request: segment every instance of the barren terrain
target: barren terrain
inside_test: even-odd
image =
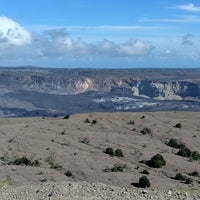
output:
[[[199,175],[195,176],[188,175],[195,171],[200,172],[200,161],[177,155],[178,149],[173,148],[164,144],[173,138],[183,143],[192,151],[200,152],[200,112],[164,112],[142,113],[125,113],[97,113],[81,114],[71,115],[68,119],[58,118],[6,118],[0,119],[0,155],[1,159],[0,168],[0,183],[2,199],[95,199],[143,199],[147,198],[149,194],[155,195],[155,190],[168,195],[167,199],[175,190],[180,192],[175,194],[174,199],[178,199],[180,194],[189,195],[187,199],[198,199],[200,191],[200,179]],[[161,168],[153,168],[147,165],[145,161],[149,160],[157,153],[161,154],[166,161],[166,165]],[[151,183],[151,187],[146,192],[136,187],[140,177],[145,175],[141,173],[145,168],[150,172],[147,176]],[[105,149],[109,147],[122,150],[124,157],[111,156],[105,153]],[[183,181],[173,179],[179,172],[193,179],[191,183],[187,184]],[[111,168],[121,163],[126,168],[121,172],[112,172]],[[15,161],[25,156],[31,164],[16,163]],[[152,134],[144,134],[140,132],[145,128],[149,128]],[[181,123],[181,128],[174,127],[177,123]],[[48,196],[51,190],[56,193],[49,197]],[[156,199],[166,199],[162,195]],[[66,174],[67,171],[72,173],[71,176]],[[102,184],[112,185],[106,186]],[[104,197],[100,196],[104,193]],[[137,193],[138,197],[134,197]]]

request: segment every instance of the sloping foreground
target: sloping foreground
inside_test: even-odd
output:
[[[29,186],[23,186],[4,188],[0,190],[1,194],[1,200],[40,200],[44,199],[61,200],[123,200],[134,200],[132,199],[141,200],[151,199],[158,200],[179,200],[183,199],[188,200],[197,200],[200,198],[200,194],[193,194],[189,192],[178,191],[176,190],[164,192],[149,190],[145,190],[133,188],[125,188],[107,185],[99,183],[75,182],[65,182],[59,184],[55,183]]]
[[[5,194],[14,195],[14,199],[31,199],[26,195],[33,195],[33,199],[47,199],[50,192],[55,191],[57,195],[48,198],[62,199],[59,195],[64,195],[63,199],[98,199],[115,199],[115,198],[108,195],[116,195],[117,199],[127,199],[120,197],[124,191],[128,199],[131,194],[134,200],[134,195],[138,195],[138,199],[142,199],[143,195],[152,195],[158,191],[164,192],[157,197],[167,194],[166,199],[168,195],[178,195],[184,191],[188,191],[187,195],[194,194],[200,194],[200,159],[199,155],[200,151],[200,112],[155,112],[153,113],[99,113],[79,114],[70,116],[66,116],[66,119],[60,118],[18,118],[0,119],[0,181],[1,199],[9,199]],[[141,194],[141,190],[137,188],[140,177],[144,176],[143,172],[145,169],[150,174],[145,174],[150,181],[151,185],[147,194]],[[155,154],[161,154],[166,162],[166,164],[160,168],[154,168],[147,163]],[[178,155],[179,149],[166,145],[171,139],[175,139],[178,143],[187,148],[181,153],[184,155]],[[181,172],[183,180],[175,180],[176,174]],[[114,155],[105,154],[107,148],[113,149]],[[130,188],[128,190],[116,188],[114,186]],[[98,183],[102,183],[113,186],[105,186]],[[192,152],[188,157],[188,149]],[[74,198],[67,197],[70,193]],[[100,196],[106,193],[104,198]],[[97,183],[94,187],[92,183]],[[56,188],[51,188],[53,184]],[[18,194],[23,197],[18,198]],[[69,191],[72,186],[74,189]],[[81,190],[85,193],[83,196]],[[73,181],[70,186],[69,182]],[[109,188],[113,188],[114,192]]]

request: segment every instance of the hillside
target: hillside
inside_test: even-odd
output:
[[[121,187],[136,188],[140,177],[145,174],[140,173],[145,169],[149,171],[148,177],[151,183],[150,190],[165,192],[172,191],[189,191],[190,194],[199,194],[199,175],[191,176],[190,174],[195,171],[199,172],[199,166],[200,162],[199,158],[195,159],[177,155],[178,149],[165,145],[172,138],[182,143],[193,152],[196,151],[200,154],[200,127],[199,122],[200,116],[199,112],[194,113],[174,112],[155,112],[153,113],[94,113],[73,115],[66,119],[60,118],[20,118],[0,119],[0,146],[1,150],[0,183],[1,187],[10,189],[10,186],[39,184],[48,183],[59,184],[64,181],[86,181],[92,183],[102,183]],[[146,162],[158,153],[162,155],[166,161],[166,165],[161,168],[154,168],[150,166]],[[112,156],[105,153],[108,147],[122,150],[124,157]],[[183,181],[173,179],[177,173],[181,173],[185,176],[192,179],[191,183],[187,184]],[[123,166],[123,171],[119,172],[111,170],[117,165]],[[144,134],[144,128],[149,128],[151,133]],[[72,172],[72,176],[64,175],[68,171]],[[20,161],[21,157],[26,157],[27,161]],[[176,127],[177,124],[181,124],[181,126]]]

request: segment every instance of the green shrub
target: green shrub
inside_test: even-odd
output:
[[[81,142],[80,140],[81,143],[86,144],[90,144],[90,142],[88,137],[85,137]]]
[[[127,123],[133,125],[135,124],[134,120],[131,120]]]
[[[174,178],[176,180],[180,180],[185,181],[187,177],[184,175],[180,173],[177,173]]]
[[[174,126],[177,128],[182,128],[182,124],[180,123],[178,123]]]
[[[180,142],[176,139],[170,139],[168,143],[165,144],[167,145],[174,148],[179,149],[187,147],[184,145],[186,144],[184,144]]]
[[[114,152],[113,148],[109,147],[107,149],[106,147],[105,153],[109,155],[114,156]]]
[[[193,181],[193,179],[189,177],[187,177],[185,181],[185,184],[191,184]]]
[[[140,173],[144,174],[149,175],[149,171],[146,169],[145,169]]]
[[[196,177],[200,176],[199,175],[198,171],[194,171],[188,174],[188,175]]]
[[[123,152],[121,149],[116,149],[114,155],[118,157],[124,157]]]
[[[120,149],[116,149],[114,152],[113,148],[110,147],[106,148],[107,149],[103,152],[105,153],[112,156],[123,157],[124,157],[123,151]]]
[[[84,123],[90,123],[90,121],[87,117],[84,121]]]
[[[200,160],[200,155],[197,151],[193,151],[191,156],[192,158],[192,160]]]
[[[124,172],[122,171],[126,168],[126,164],[117,164],[110,170],[113,172]]]
[[[141,130],[141,133],[147,135],[145,134],[150,134],[151,136],[152,132],[151,129],[147,128],[143,128],[145,129]]]
[[[123,172],[126,167],[127,167],[126,164],[115,164],[113,168],[107,168],[102,171],[104,172]]]
[[[97,122],[96,118],[95,120],[94,118],[91,123],[92,123],[92,125],[96,124]]]
[[[176,180],[186,181],[185,182],[185,184],[191,184],[193,181],[193,179],[184,175],[180,173],[177,173],[174,178]]]
[[[191,157],[192,153],[192,152],[189,148],[185,147],[183,148],[182,148],[177,152],[177,156],[178,155],[185,157]]]
[[[33,160],[35,161],[31,162],[31,166],[36,166],[36,167],[40,166],[40,164],[39,160]]]
[[[31,161],[25,157],[20,157],[22,158],[16,158],[13,162],[14,165],[31,165]]]
[[[165,165],[166,165],[166,161],[164,159],[162,155],[158,154],[156,154],[156,155],[152,157],[150,161],[147,161],[147,164],[151,167],[156,168],[160,168]]]
[[[71,177],[72,176],[72,172],[68,170],[65,174],[67,177]]]
[[[151,185],[149,180],[146,176],[142,176],[139,180],[139,182],[138,186],[142,188],[150,187]]]
[[[37,167],[41,165],[40,164],[39,160],[36,160],[32,161],[28,159],[24,156],[25,157],[17,158],[15,160],[8,163],[10,165],[20,165],[33,166]]]

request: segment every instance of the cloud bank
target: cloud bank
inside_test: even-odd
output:
[[[120,43],[107,38],[96,41],[92,40],[94,42],[87,41],[80,38],[75,38],[71,36],[65,28],[54,28],[36,32],[31,32],[13,20],[4,16],[0,16],[0,55],[1,65],[27,65],[25,64],[60,67],[66,66],[87,67],[87,66],[94,67],[128,67],[132,66],[137,67],[158,67],[162,61],[162,66],[171,66],[172,60],[175,64],[179,61],[186,65],[186,60],[194,60],[199,62],[200,58],[199,53],[199,37],[195,35],[189,34],[172,38],[151,38],[151,41],[147,39],[142,39],[131,37],[121,41]],[[118,31],[124,28],[121,26],[114,27],[110,26],[109,29],[115,30],[115,27]],[[131,27],[124,27],[125,29],[129,28]],[[188,48],[190,46],[193,48]]]
[[[0,17],[0,43],[1,45],[4,44],[19,46],[27,45],[31,44],[31,34],[16,22],[11,19],[8,18],[3,16],[4,17]]]
[[[154,46],[148,41],[137,39],[130,38],[126,42],[118,44],[112,41],[106,39],[99,41],[91,43],[92,42],[83,41],[81,38],[73,39],[66,30],[62,28],[58,29],[53,29],[44,31],[41,33],[31,33],[24,28],[16,22],[9,18],[4,16],[0,18],[0,55],[3,56],[3,55],[8,56],[9,54],[14,55],[16,51],[16,55],[21,54],[23,55],[23,47],[24,49],[24,54],[30,54],[31,56],[50,57],[78,56],[102,56],[123,57],[144,56],[150,54],[154,50]]]

